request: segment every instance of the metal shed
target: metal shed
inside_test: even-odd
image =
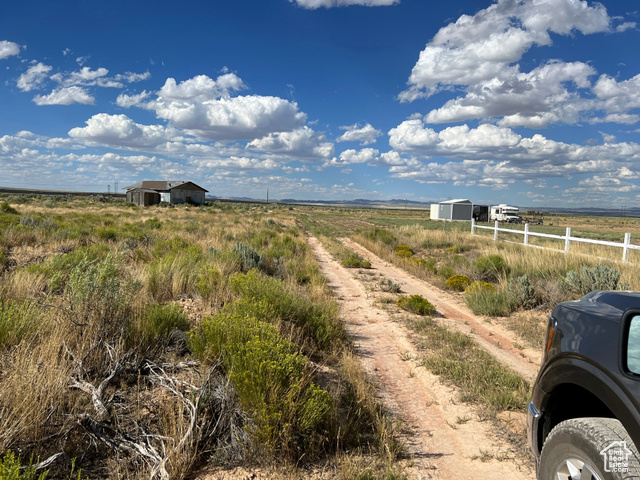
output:
[[[444,201],[432,206],[431,213],[431,219],[450,220],[470,221],[473,216],[473,203],[467,199],[454,199],[452,200]],[[436,213],[438,217],[434,218],[434,213]]]

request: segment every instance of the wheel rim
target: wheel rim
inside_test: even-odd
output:
[[[560,464],[556,472],[556,480],[602,480],[593,467],[582,460],[577,458],[568,458]]]

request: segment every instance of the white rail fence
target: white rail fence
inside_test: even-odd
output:
[[[596,240],[571,236],[571,227],[566,227],[566,233],[564,236],[548,234],[530,231],[528,222],[524,224],[524,230],[519,230],[503,228],[499,228],[499,222],[495,221],[495,226],[481,226],[476,224],[475,220],[471,221],[471,234],[476,236],[476,229],[492,230],[494,242],[498,240],[498,232],[523,235],[523,242],[525,246],[530,246],[538,248],[546,248],[538,245],[533,245],[529,243],[530,237],[539,237],[560,240],[564,240],[565,244],[564,250],[557,250],[566,253],[570,251],[571,242],[592,244],[605,246],[622,248],[622,262],[628,262],[628,255],[630,250],[640,250],[640,246],[631,244],[631,233],[625,233],[624,243]]]

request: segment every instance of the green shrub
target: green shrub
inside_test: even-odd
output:
[[[239,256],[241,260],[242,270],[243,272],[247,272],[253,269],[261,269],[264,261],[263,257],[257,251],[252,248],[239,241],[233,249]]]
[[[414,253],[413,249],[409,246],[405,245],[398,245],[396,248],[396,255],[407,258],[412,256]]]
[[[162,228],[162,223],[157,217],[153,217],[148,219],[147,219],[143,222],[143,226],[148,229],[158,229]]]
[[[5,480],[44,480],[48,474],[48,469],[38,474],[33,463],[33,459],[30,461],[28,466],[24,467],[21,465],[20,456],[16,458],[14,453],[10,449],[0,461],[0,479]]]
[[[447,264],[440,267],[437,272],[439,276],[446,280],[447,279],[455,275],[455,270],[453,266],[449,264]]]
[[[197,256],[202,254],[202,248],[199,246],[191,243],[179,237],[173,237],[169,239],[161,239],[156,242],[151,253],[153,257],[159,258],[170,254],[177,255],[182,255],[189,251],[191,255]]]
[[[445,249],[446,252],[452,254],[460,254],[468,251],[472,248],[467,245],[459,245],[455,246],[449,247]]]
[[[0,301],[0,348],[16,345],[25,337],[37,332],[40,323],[41,313],[40,309],[33,303],[28,301],[20,304],[12,301]]]
[[[390,293],[400,293],[401,291],[401,286],[398,284],[389,279],[384,279],[380,281],[380,287],[382,291]]]
[[[413,295],[409,296],[400,296],[397,301],[396,305],[405,310],[421,315],[432,315],[437,312],[435,306],[431,304],[428,300],[419,295]]]
[[[110,253],[103,260],[94,260],[87,256],[76,265],[70,272],[64,291],[65,296],[72,307],[70,315],[75,316],[78,324],[83,324],[89,320],[94,319],[101,322],[101,326],[110,332],[116,332],[127,313],[129,309],[135,293],[141,288],[141,284],[128,279],[121,265],[120,260]]]
[[[379,227],[375,227],[366,231],[362,234],[368,239],[375,242],[380,242],[386,245],[390,246],[394,246],[397,242],[397,241],[394,235],[391,231]]]
[[[8,214],[17,215],[19,214],[17,210],[11,206],[8,202],[4,201],[0,203],[0,212]]]
[[[68,281],[70,273],[80,265],[85,265],[88,263],[102,261],[109,253],[108,245],[102,244],[97,244],[90,247],[81,247],[66,254],[55,255],[49,259],[41,266],[34,266],[35,273],[44,273],[48,278],[48,287],[54,293],[59,293],[63,290]]]
[[[220,359],[237,391],[243,407],[252,413],[255,428],[251,433],[263,448],[299,457],[318,441],[317,433],[331,407],[331,399],[328,393],[309,381],[308,359],[300,353],[294,345],[280,336],[276,327],[258,319],[235,313],[222,313],[206,319],[199,328],[190,333],[189,344],[195,355],[204,360],[214,361]]]
[[[479,281],[471,283],[465,290],[465,293],[475,293],[479,291],[488,291],[495,292],[496,290],[495,286],[486,282]]]
[[[109,226],[105,226],[97,229],[96,232],[97,236],[102,240],[107,241],[114,241],[118,238],[118,233],[115,227]]]
[[[489,256],[480,257],[476,260],[475,267],[482,280],[489,281],[495,281],[508,274],[510,270],[504,259],[500,255],[494,254]]]
[[[502,292],[493,290],[486,288],[479,288],[465,292],[465,299],[474,314],[492,316],[508,316],[517,306],[512,295],[507,292]]]
[[[472,282],[470,278],[464,275],[459,274],[450,277],[447,279],[446,284],[447,288],[457,291],[464,291]]]
[[[366,260],[356,253],[352,252],[347,258],[341,260],[340,264],[347,268],[364,268],[368,269],[371,268],[371,263],[367,260]]]
[[[509,291],[518,305],[524,309],[529,309],[535,307],[538,303],[538,299],[535,293],[535,288],[531,283],[528,276],[525,274],[515,279],[512,279],[509,284]]]
[[[453,242],[446,240],[441,240],[430,238],[428,238],[421,243],[421,246],[425,249],[431,249],[442,248],[446,249],[454,246]]]
[[[210,265],[204,265],[197,274],[197,282],[195,286],[195,290],[202,298],[209,299],[218,286],[222,285],[222,276],[217,269]]]
[[[304,297],[289,290],[281,280],[263,275],[256,270],[252,270],[246,274],[237,274],[231,277],[230,282],[232,291],[241,298],[225,307],[225,311],[231,312],[274,324],[280,321],[290,322],[303,330],[313,339],[319,347],[324,348],[341,343],[343,339],[344,334],[337,317],[337,309],[335,304],[326,305],[313,302]]]
[[[598,264],[590,268],[584,265],[580,267],[580,271],[572,271],[568,272],[562,282],[565,289],[571,292],[581,295],[585,295],[595,290],[629,290],[629,285],[625,283],[619,284],[620,272],[616,269],[603,265]]]
[[[434,274],[437,272],[436,262],[435,258],[422,259],[424,258],[411,258],[411,260],[421,267]]]
[[[149,305],[143,310],[141,319],[138,327],[139,331],[137,335],[147,343],[163,343],[167,341],[174,330],[188,331],[189,327],[189,322],[186,314],[180,306],[174,303],[164,305],[158,304],[153,304]]]

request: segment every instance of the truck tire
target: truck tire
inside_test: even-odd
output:
[[[562,422],[552,429],[545,441],[542,450],[538,475],[539,480],[576,480],[580,479],[607,480],[622,480],[640,477],[640,458],[638,451],[621,423],[617,419],[588,417],[572,419]],[[601,452],[611,446],[629,449],[623,451],[628,461],[628,467],[619,469],[608,459],[612,451],[604,456]],[[625,442],[614,445],[614,442]]]

